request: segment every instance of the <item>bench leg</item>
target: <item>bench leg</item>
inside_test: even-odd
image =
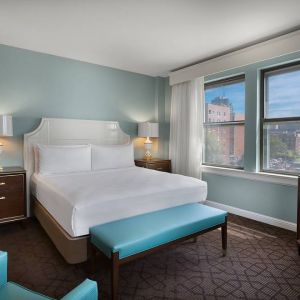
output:
[[[111,254],[111,296],[112,300],[117,300],[118,298],[118,294],[119,276],[119,253],[117,252]]]
[[[89,264],[88,262],[89,268],[89,272],[93,274],[94,273],[96,272],[97,256],[97,250],[95,246],[90,242],[88,244],[88,258]]]
[[[226,256],[227,244],[227,218],[226,216],[224,224],[221,227],[222,242],[222,246],[223,256]]]

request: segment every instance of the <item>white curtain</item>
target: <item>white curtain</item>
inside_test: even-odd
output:
[[[204,78],[202,77],[191,81],[177,84],[172,87],[170,126],[170,140],[169,155],[172,162],[172,169],[174,173],[200,178],[201,178],[202,151],[203,135],[203,120],[204,98]]]

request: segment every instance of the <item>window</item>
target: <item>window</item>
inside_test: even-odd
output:
[[[244,148],[244,132],[245,110],[245,77],[243,75],[227,79],[210,82],[205,84],[204,134],[205,134],[204,148],[203,163],[209,165],[213,165],[234,168],[243,168]],[[223,115],[223,118],[212,119],[207,117],[210,110],[214,112],[219,116]]]
[[[262,93],[261,122],[261,167],[263,171],[291,174],[300,174],[300,63],[275,68],[262,71],[262,85],[261,89]]]

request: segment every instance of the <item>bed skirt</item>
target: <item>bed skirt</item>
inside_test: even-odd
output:
[[[37,219],[52,241],[58,250],[64,258],[69,264],[74,264],[81,263],[86,261],[88,256],[88,241],[89,235],[78,237],[71,237],[57,222],[50,214],[35,197],[32,197],[33,208],[34,214]]]

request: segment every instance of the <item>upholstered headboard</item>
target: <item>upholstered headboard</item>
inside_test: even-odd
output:
[[[40,125],[33,131],[24,135],[24,166],[27,173],[27,193],[28,205],[27,210],[29,213],[30,185],[30,179],[35,169],[34,162],[34,147],[36,144],[57,145],[88,144],[110,144],[112,145],[125,144],[130,142],[130,136],[124,133],[119,126],[119,123],[114,121],[106,121],[90,120],[70,119],[42,118]]]

